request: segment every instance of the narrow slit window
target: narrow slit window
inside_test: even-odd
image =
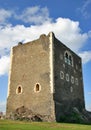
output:
[[[74,84],[74,78],[75,77],[71,76],[71,83]]]
[[[21,94],[22,92],[22,86],[19,85],[16,90],[16,94]]]
[[[39,84],[36,84],[36,92],[40,91],[39,90]]]
[[[18,93],[21,93],[21,87],[19,85],[18,89]]]
[[[62,70],[60,73],[60,78],[63,79],[64,79],[64,74]]]
[[[69,82],[69,74],[66,74],[66,81]]]
[[[34,91],[36,92],[40,92],[41,88],[40,84],[38,82],[35,86]]]
[[[75,84],[78,85],[78,78],[75,79]]]
[[[65,53],[65,62],[68,63],[68,53]]]
[[[70,91],[72,94],[73,90],[73,87],[71,86]]]
[[[72,65],[72,58],[73,57],[69,56],[69,64]]]

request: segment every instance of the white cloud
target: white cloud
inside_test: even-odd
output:
[[[42,34],[47,34],[51,31],[53,31],[58,39],[60,40],[70,48],[75,51],[78,51],[85,43],[88,38],[88,33],[83,33],[82,35],[81,30],[79,26],[79,22],[76,22],[69,19],[63,18],[59,18],[54,22],[48,22],[41,25],[33,25],[29,27],[25,27],[24,25],[19,25],[12,27],[14,26],[9,25],[5,27],[0,29],[0,48],[9,48],[17,43],[17,42],[22,41],[29,41],[33,40],[37,38]]]
[[[0,100],[0,112],[4,112],[5,114],[6,110],[6,102],[1,102]]]
[[[9,56],[2,56],[0,60],[0,75],[5,75],[3,74],[8,73],[10,60]]]
[[[0,58],[1,56],[0,63],[0,75],[7,73],[9,64],[9,56],[7,56],[7,52],[9,52],[10,48],[15,45],[19,42],[26,42],[31,41],[38,38],[42,34],[47,34],[51,31],[53,31],[54,32],[56,37],[66,45],[73,50],[73,51],[78,52],[83,46],[91,35],[91,31],[84,33],[81,32],[81,28],[79,27],[79,23],[78,21],[74,21],[70,19],[64,18],[57,18],[53,23],[49,17],[49,13],[47,8],[41,8],[38,6],[34,6],[36,7],[28,8],[25,10],[24,10],[22,14],[18,16],[16,14],[16,18],[19,19],[23,20],[26,22],[31,22],[36,23],[37,20],[37,23],[37,25],[32,25],[28,27],[24,26],[25,25],[20,25],[12,26],[12,24],[8,24],[4,26],[2,24],[0,27]],[[6,18],[11,16],[11,14],[9,11],[7,14],[6,12],[6,17],[4,17],[3,16],[2,21],[5,21],[4,18],[6,19]],[[82,53],[81,56],[86,57],[83,55],[87,55]],[[85,64],[88,60],[89,62],[89,56],[88,59],[86,62],[84,61]],[[38,24],[38,23],[42,23],[40,24]],[[84,57],[83,61],[85,59]]]
[[[90,8],[91,4],[91,0],[86,0],[86,2],[85,0],[83,4],[78,10],[80,11],[84,18],[86,18],[86,19],[91,17],[91,15],[88,9]]]
[[[91,112],[91,105],[90,105],[86,107],[86,110],[90,112]]]
[[[0,9],[0,24],[5,24],[5,23],[7,20],[7,18],[11,17],[12,13],[11,11],[3,9]]]
[[[91,29],[88,33],[89,38],[91,38]]]
[[[91,92],[88,92],[88,95],[91,95]]]
[[[16,19],[18,19],[24,21],[25,23],[29,23],[40,24],[46,21],[51,21],[51,18],[49,18],[49,12],[47,7],[41,8],[39,7],[41,6],[32,6],[34,7],[29,7],[25,9],[22,13],[23,14],[18,15],[20,14],[17,15],[17,14],[14,15]]]
[[[91,51],[85,51],[81,53],[79,53],[79,55],[82,59],[82,62],[85,64],[90,61],[91,61]]]

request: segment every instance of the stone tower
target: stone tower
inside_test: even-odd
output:
[[[7,108],[6,112],[7,116],[10,116],[14,111],[23,106],[28,109],[32,111],[34,113],[41,115],[50,121],[60,121],[61,116],[67,111],[69,111],[74,107],[78,108],[80,111],[85,108],[84,101],[83,84],[82,73],[81,58],[78,56],[72,51],[57,39],[55,37],[53,33],[52,32],[47,35],[41,35],[40,38],[34,41],[23,44],[20,43],[16,46],[12,48],[11,53],[11,63],[9,81],[8,89]]]

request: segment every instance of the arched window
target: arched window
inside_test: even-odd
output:
[[[68,53],[66,51],[65,56],[65,62],[68,63]]]
[[[75,84],[78,85],[78,78],[75,79]]]
[[[69,59],[69,65],[72,65],[72,58],[70,54]]]
[[[36,84],[36,92],[39,91],[39,84]]]
[[[71,76],[71,83],[74,84],[74,78],[75,77]]]
[[[64,75],[63,71],[60,71],[60,78],[63,79],[64,79]]]
[[[16,94],[21,94],[22,92],[22,87],[23,86],[19,85],[16,90]]]
[[[73,87],[71,85],[70,90],[71,94],[73,91]]]
[[[38,83],[37,82],[34,88],[35,93],[36,92],[40,92],[41,88],[40,84]]]
[[[69,74],[66,74],[66,81],[69,82]]]
[[[67,50],[64,54],[65,63],[69,64],[69,65],[73,66],[73,59],[71,53],[68,51]]]

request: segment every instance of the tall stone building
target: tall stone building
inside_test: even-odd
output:
[[[7,108],[6,112],[7,116],[10,116],[14,111],[23,106],[28,109],[32,111],[34,113],[41,115],[47,119],[51,121],[60,121],[61,116],[62,116],[68,111],[75,107],[76,108],[80,111],[85,108],[84,100],[83,85],[82,69],[81,58],[57,39],[55,37],[53,33],[52,32],[47,35],[41,35],[40,38],[34,41],[24,44],[20,43],[16,46],[12,48],[11,55],[11,64],[9,80],[8,91]]]

